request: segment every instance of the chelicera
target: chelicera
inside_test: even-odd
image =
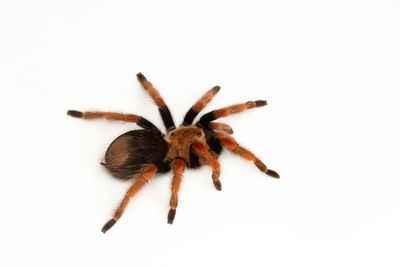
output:
[[[102,227],[102,233],[108,231],[121,217],[129,201],[139,190],[144,184],[158,173],[173,172],[173,177],[171,187],[170,209],[168,215],[168,223],[172,224],[174,220],[178,203],[178,193],[180,186],[182,174],[186,168],[197,168],[203,165],[208,165],[212,170],[212,180],[216,190],[221,190],[220,173],[220,165],[218,161],[218,157],[224,147],[247,160],[251,161],[257,166],[259,170],[274,178],[279,178],[278,173],[270,169],[259,159],[253,153],[239,145],[231,135],[233,131],[228,124],[212,122],[216,119],[257,107],[264,106],[268,103],[264,100],[250,101],[211,111],[202,116],[198,122],[192,125],[196,116],[219,91],[220,87],[216,86],[205,93],[190,109],[186,114],[182,124],[177,129],[170,112],[163,99],[151,83],[142,74],[138,72],[137,77],[143,87],[153,99],[158,108],[167,131],[164,135],[156,126],[139,115],[96,111],[84,112],[70,110],[66,113],[74,118],[91,119],[104,118],[110,120],[116,120],[135,123],[143,129],[129,131],[116,138],[107,149],[104,160],[101,164],[115,177],[126,180],[134,180],[133,184],[128,190],[112,218]]]

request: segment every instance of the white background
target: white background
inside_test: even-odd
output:
[[[1,266],[399,266],[400,215],[399,174],[400,5],[399,1],[167,1],[4,1],[0,2],[0,65],[1,113],[0,224]],[[205,110],[251,100],[266,99],[270,105],[223,119],[233,127],[236,139],[282,176],[278,181],[260,173],[254,165],[226,152],[221,155],[223,191],[219,192],[213,188],[210,168],[186,171],[179,197],[180,202],[174,224],[167,225],[171,174],[159,176],[149,182],[131,202],[122,219],[105,236],[100,230],[118,204],[130,184],[112,178],[99,164],[109,143],[117,136],[138,126],[116,122],[86,121],[66,116],[67,109],[117,111],[142,114],[164,130],[156,107],[137,82],[135,74],[141,71],[158,88],[179,125],[187,109],[207,90],[217,84],[223,88]]]

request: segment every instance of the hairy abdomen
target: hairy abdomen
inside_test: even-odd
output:
[[[140,173],[142,169],[151,164],[154,164],[158,167],[159,171],[165,171],[169,169],[169,164],[162,162],[166,155],[167,151],[167,145],[160,133],[153,130],[134,130],[123,134],[114,140],[108,148],[105,155],[105,163],[104,165],[115,177],[123,179],[129,179]]]

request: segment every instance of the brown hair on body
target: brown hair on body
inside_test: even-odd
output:
[[[191,159],[190,154],[190,149],[192,144],[198,142],[203,143],[207,146],[205,139],[205,135],[202,129],[195,126],[182,126],[172,131],[166,136],[164,138],[168,146],[168,150],[166,158],[172,160],[176,158],[181,158],[187,163],[185,164],[190,164]]]

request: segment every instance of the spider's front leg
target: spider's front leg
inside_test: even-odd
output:
[[[147,91],[158,107],[159,108],[159,112],[161,116],[165,126],[166,127],[168,132],[176,128],[173,120],[172,116],[168,107],[161,96],[157,90],[146,78],[142,73],[137,73],[137,77],[139,81],[145,90]]]
[[[174,161],[173,166],[173,172],[174,174],[171,186],[171,190],[170,209],[168,215],[168,223],[171,224],[173,223],[175,217],[177,205],[178,203],[178,192],[180,188],[180,185],[183,171],[185,170],[185,161],[180,158],[179,158]]]
[[[219,138],[220,141],[223,146],[230,150],[234,153],[239,155],[244,158],[250,161],[253,161],[257,168],[261,171],[274,178],[280,178],[279,174],[273,170],[267,168],[265,164],[259,159],[250,151],[240,146],[233,137],[221,132],[216,132],[213,137]]]
[[[197,142],[192,145],[192,147],[194,151],[199,157],[204,164],[208,165],[212,168],[213,172],[212,177],[215,188],[220,191],[223,188],[219,179],[220,173],[220,165],[217,159],[213,157],[211,153],[208,150],[208,146],[204,144]]]

